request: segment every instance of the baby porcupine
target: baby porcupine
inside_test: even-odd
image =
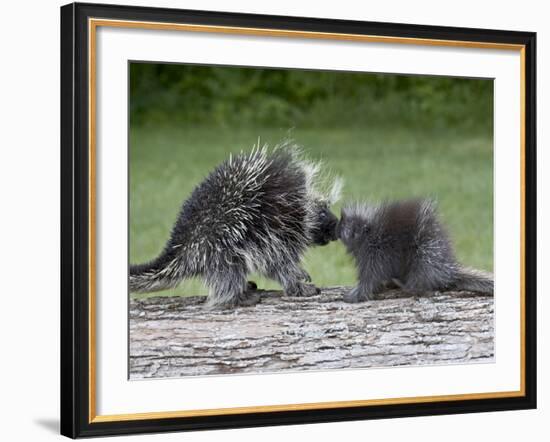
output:
[[[129,286],[131,292],[149,292],[175,287],[185,278],[201,276],[209,289],[207,304],[211,306],[233,307],[239,305],[252,305],[258,301],[258,296],[251,296],[246,275],[256,271],[280,283],[287,295],[298,296],[317,294],[319,289],[308,283],[312,278],[298,265],[308,245],[324,245],[336,239],[335,231],[338,220],[328,207],[337,199],[341,184],[339,179],[328,180],[320,174],[320,164],[309,162],[302,158],[297,147],[288,141],[271,149],[254,147],[251,152],[231,156],[212,171],[194,190],[182,207],[169,239],[160,256],[146,264],[130,266]]]
[[[425,292],[451,290],[493,293],[493,278],[491,274],[464,267],[457,262],[449,236],[438,218],[434,202],[429,200],[415,199],[387,203],[376,206],[356,204],[343,208],[337,230],[337,234],[356,261],[359,284],[344,296],[345,302],[359,302],[373,299],[374,295],[382,291],[388,283],[393,283],[410,292]]]

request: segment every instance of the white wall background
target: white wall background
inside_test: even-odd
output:
[[[3,3],[0,31],[0,144],[0,270],[1,279],[0,329],[1,343],[0,376],[0,436],[2,440],[52,440],[58,437],[59,383],[59,95],[59,7],[63,2],[57,0],[27,1]],[[544,296],[549,282],[543,280],[544,262],[550,250],[548,236],[541,227],[550,220],[550,204],[544,201],[544,191],[550,184],[550,178],[543,173],[549,154],[544,148],[550,139],[543,122],[548,122],[550,63],[547,55],[550,51],[550,16],[543,1],[506,2],[462,0],[458,2],[389,0],[384,2],[359,2],[351,0],[324,3],[286,0],[270,2],[207,0],[147,0],[141,1],[119,0],[127,4],[287,15],[533,31],[538,31],[538,75],[539,265],[539,410],[327,424],[128,437],[124,440],[174,440],[201,441],[311,440],[326,441],[345,438],[391,441],[403,440],[424,441],[516,440],[531,436],[535,440],[543,440],[550,433],[550,387],[544,372],[548,370],[550,323],[542,318],[550,303]]]

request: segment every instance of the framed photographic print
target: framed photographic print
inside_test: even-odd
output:
[[[71,437],[276,425],[534,408],[536,404],[535,33],[89,4],[72,4],[61,7],[61,434]]]

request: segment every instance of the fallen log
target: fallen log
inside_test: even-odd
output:
[[[231,310],[208,310],[202,305],[205,297],[156,297],[130,300],[130,325],[129,368],[130,379],[156,378],[239,373],[254,373],[308,370],[483,362],[491,362],[494,357],[494,305],[492,296],[463,292],[451,292],[411,295],[398,291],[391,291],[380,295],[378,300],[356,304],[342,302],[342,294],[349,289],[345,287],[323,288],[320,295],[306,298],[285,297],[278,291],[259,291],[262,301],[254,307],[241,307]]]

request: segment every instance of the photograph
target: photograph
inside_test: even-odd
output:
[[[225,429],[536,408],[536,189],[535,90],[536,33],[527,31],[349,20],[97,4],[72,4],[61,7],[61,389],[61,433],[70,437]]]
[[[550,321],[544,321],[545,263],[550,262],[550,237],[539,227],[550,223],[550,199],[540,189],[550,189],[550,159],[548,118],[550,87],[539,87],[550,72],[550,35],[545,3],[531,0],[506,8],[501,2],[464,0],[451,5],[430,1],[357,2],[162,0],[7,2],[3,9],[1,86],[3,112],[1,173],[3,239],[2,396],[5,410],[0,439],[10,442],[110,438],[123,441],[324,442],[363,439],[384,442],[542,441],[550,426],[550,382],[545,383],[540,368],[548,361]]]
[[[349,71],[293,69],[128,61],[129,277],[129,380],[139,379],[452,364],[490,363],[494,361],[493,248],[493,79]]]

